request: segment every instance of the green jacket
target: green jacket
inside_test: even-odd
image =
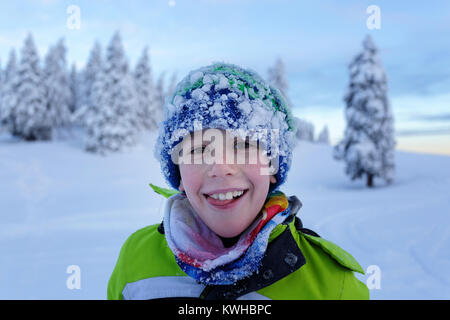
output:
[[[198,283],[183,272],[176,262],[173,254],[166,241],[162,224],[148,226],[137,231],[130,236],[122,247],[118,260],[109,281],[107,293],[108,299],[149,299],[172,298],[231,299],[283,299],[287,300],[312,299],[369,299],[369,289],[353,275],[354,271],[364,274],[363,269],[353,257],[335,244],[320,237],[310,230],[303,228],[300,220],[295,215],[299,208],[291,211],[291,218],[283,224],[277,226],[271,233],[267,250],[261,266],[258,272],[234,285],[208,286]],[[290,197],[289,202],[297,201],[296,197]]]

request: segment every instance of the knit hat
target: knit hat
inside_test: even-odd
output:
[[[179,142],[188,134],[200,129],[222,129],[231,131],[258,141],[264,145],[268,156],[276,170],[276,183],[271,185],[269,191],[275,191],[286,179],[287,173],[290,168],[295,141],[295,135],[294,122],[286,101],[280,91],[266,83],[262,78],[253,71],[244,69],[236,65],[221,63],[216,63],[190,72],[176,87],[173,95],[166,104],[164,118],[159,125],[159,135],[155,145],[155,157],[160,163],[163,174],[167,182],[174,188],[178,190],[181,178],[178,167],[172,160],[172,153]]]

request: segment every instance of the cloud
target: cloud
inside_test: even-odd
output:
[[[431,122],[438,121],[450,121],[450,113],[442,113],[440,114],[424,114],[414,115],[409,118],[413,121],[427,121]]]
[[[421,129],[418,130],[414,129],[399,130],[396,132],[396,136],[420,136],[437,135],[450,134],[450,127],[443,127],[441,128]]]

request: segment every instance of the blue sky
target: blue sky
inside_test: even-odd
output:
[[[348,81],[347,67],[353,56],[359,52],[364,35],[370,34],[380,51],[381,59],[388,75],[389,95],[396,122],[398,149],[450,154],[450,40],[450,1],[328,1],[248,0],[152,0],[148,1],[96,0],[87,1],[41,0],[23,1],[2,1],[0,13],[0,61],[4,67],[11,47],[19,51],[28,32],[33,33],[41,58],[59,38],[64,37],[68,48],[68,61],[82,67],[96,39],[105,47],[116,30],[121,32],[127,54],[133,66],[145,46],[149,46],[153,71],[157,77],[163,70],[170,75],[176,71],[179,79],[190,70],[215,61],[231,62],[251,68],[264,76],[277,57],[282,57],[287,68],[290,85],[288,93],[294,105],[294,113],[313,122],[318,132],[325,124],[329,125],[332,143],[337,142],[342,136],[345,127],[343,97]],[[381,30],[367,30],[366,21],[369,16],[366,12],[368,5],[377,5],[381,10]],[[66,25],[68,17],[67,8],[71,5],[78,5],[81,15],[81,29],[69,29]]]

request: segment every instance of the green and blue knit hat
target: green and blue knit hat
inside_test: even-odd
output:
[[[267,154],[272,161],[277,160],[276,184],[271,184],[270,191],[276,190],[285,180],[292,161],[292,151],[295,145],[295,132],[293,119],[286,101],[280,92],[268,84],[256,73],[231,64],[217,63],[192,71],[182,80],[177,85],[173,95],[166,104],[164,118],[159,125],[159,135],[155,145],[155,156],[160,162],[163,174],[167,182],[174,188],[178,190],[181,178],[178,167],[172,160],[171,156],[176,145],[181,142],[184,136],[197,130],[199,125],[204,129],[211,128],[237,131],[259,140],[266,146]],[[260,132],[268,133],[261,137]]]

